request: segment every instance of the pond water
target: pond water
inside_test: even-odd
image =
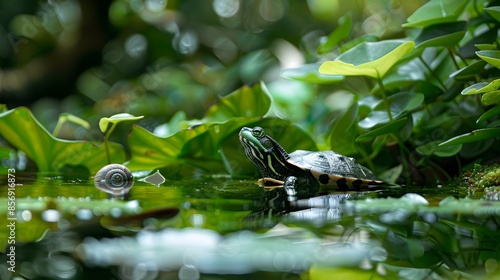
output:
[[[15,215],[8,211],[10,193],[8,187],[0,187],[1,215],[8,218],[0,229],[1,248],[5,248],[0,257],[0,279],[9,279],[14,276],[30,279],[160,279],[244,279],[250,278],[271,279],[330,279],[334,275],[339,279],[475,279],[500,277],[498,262],[500,258],[500,206],[498,202],[483,199],[481,194],[469,195],[454,188],[399,188],[362,192],[341,192],[325,189],[315,196],[290,201],[282,189],[264,190],[258,187],[256,180],[234,180],[226,178],[205,178],[196,180],[166,181],[160,187],[136,180],[128,195],[111,195],[96,188],[91,180],[68,180],[40,175],[25,175],[17,178],[15,190]],[[0,182],[5,186],[8,179],[1,177]]]

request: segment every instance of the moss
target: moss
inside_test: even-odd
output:
[[[464,172],[463,177],[463,182],[466,186],[474,191],[487,191],[488,188],[491,191],[497,191],[500,187],[500,164],[485,165],[475,164],[471,169]]]

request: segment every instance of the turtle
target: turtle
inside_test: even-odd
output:
[[[284,187],[288,195],[296,195],[298,190],[305,188],[310,192],[312,190],[318,190],[320,186],[331,186],[336,187],[341,191],[355,190],[359,191],[363,188],[370,188],[383,185],[385,182],[377,178],[370,169],[357,163],[355,159],[350,157],[344,156],[333,151],[314,151],[298,150],[288,154],[282,146],[275,140],[266,134],[263,128],[257,126],[253,128],[244,127],[240,130],[239,139],[245,151],[246,156],[256,165],[263,178],[258,181],[261,186],[277,186]]]

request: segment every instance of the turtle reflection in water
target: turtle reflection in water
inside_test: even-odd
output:
[[[358,191],[364,188],[382,185],[384,182],[376,178],[372,172],[367,168],[359,164],[352,158],[330,151],[315,152],[302,150],[298,150],[289,154],[285,151],[279,143],[267,135],[261,127],[248,128],[243,126],[239,134],[239,138],[245,150],[246,155],[257,167],[263,178],[258,181],[263,186],[283,186],[289,196],[297,195],[298,191],[305,190],[305,192],[310,193],[317,191],[320,185],[329,186],[337,186],[339,190],[346,191],[351,189]]]

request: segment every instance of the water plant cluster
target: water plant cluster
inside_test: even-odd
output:
[[[216,104],[206,109],[203,119],[189,119],[182,110],[173,115],[168,123],[155,126],[134,125],[125,142],[117,143],[108,140],[114,128],[120,122],[141,119],[124,113],[102,118],[98,125],[104,136],[98,139],[66,140],[58,137],[60,126],[65,120],[89,129],[89,123],[71,114],[61,114],[59,123],[51,134],[25,107],[9,109],[3,106],[0,113],[0,132],[5,142],[0,148],[4,168],[15,162],[18,150],[35,163],[38,172],[64,172],[82,167],[91,173],[108,162],[127,163],[132,170],[149,170],[164,168],[172,173],[179,174],[197,169],[214,173],[228,173],[235,178],[255,174],[255,169],[244,157],[235,137],[242,126],[262,126],[288,150],[303,149],[329,149],[356,158],[389,181],[431,183],[449,179],[456,174],[468,163],[488,160],[498,155],[500,96],[498,89],[500,58],[497,37],[500,9],[494,2],[480,1],[441,1],[428,2],[414,12],[403,25],[406,37],[383,39],[372,36],[355,34],[353,21],[349,15],[340,18],[332,32],[326,36],[311,39],[307,48],[301,48],[307,63],[300,66],[283,69],[281,77],[294,81],[260,82],[245,86],[219,99]],[[311,45],[316,47],[311,53]]]

